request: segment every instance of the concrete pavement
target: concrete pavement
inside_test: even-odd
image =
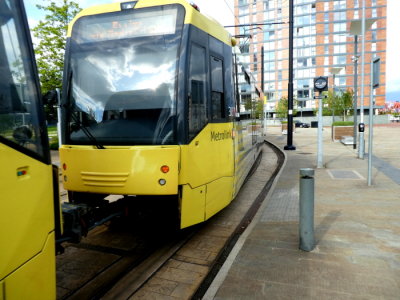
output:
[[[317,141],[317,128],[297,128],[293,136],[296,151],[285,151],[287,158],[286,163],[275,183],[273,190],[266,198],[256,217],[242,236],[203,299],[400,299],[400,126],[375,126],[374,131],[372,186],[367,186],[367,158],[358,160],[356,151],[353,147],[330,141],[331,132],[329,127],[324,128],[324,141],[323,146],[324,168],[316,169]],[[315,168],[315,229],[316,247],[311,253],[299,250],[298,222],[299,176],[299,168]],[[282,135],[279,127],[269,128],[266,139],[283,148],[287,140],[286,135]],[[368,143],[368,127],[365,138]]]

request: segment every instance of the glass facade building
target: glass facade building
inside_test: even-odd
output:
[[[362,16],[362,0],[293,0],[294,6],[294,22],[293,39],[294,97],[302,111],[312,111],[316,106],[316,102],[313,98],[313,78],[317,76],[329,76],[329,88],[335,87],[335,92],[354,90],[354,57],[355,37],[349,32],[352,20],[360,20]],[[264,94],[267,98],[267,111],[274,111],[277,101],[288,94],[289,47],[289,0],[235,0],[235,15],[236,25],[249,25],[237,27],[235,34],[248,36],[240,39],[241,49],[247,56],[244,60],[255,76],[260,87],[262,78],[261,52],[264,51]],[[377,56],[381,57],[381,70],[380,87],[375,90],[376,100],[376,106],[383,106],[385,102],[386,25],[386,0],[365,0],[366,14],[366,20],[374,19],[375,21],[370,29],[366,31],[365,42],[365,54],[364,107],[368,108],[369,102],[370,64],[372,57]],[[358,108],[360,104],[361,68],[361,59],[358,58]],[[341,68],[339,73],[335,75],[334,85],[332,68]],[[361,52],[361,37],[358,36],[358,57]]]

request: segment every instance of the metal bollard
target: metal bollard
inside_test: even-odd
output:
[[[311,251],[315,248],[314,229],[314,169],[308,168],[300,169],[300,210],[299,209],[300,217],[299,233],[300,239],[300,249],[306,251]]]

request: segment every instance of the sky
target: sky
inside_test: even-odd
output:
[[[400,30],[400,19],[398,16],[398,12],[400,12],[400,0],[387,0],[387,44],[386,81],[387,101],[400,101],[400,57],[399,53],[400,45],[400,39],[397,37]],[[199,7],[201,12],[210,16],[217,20],[223,25],[234,25],[234,18],[233,14],[234,9],[233,0],[193,0]],[[46,5],[49,1],[47,0],[24,0],[29,22],[31,28],[34,27],[43,16],[40,10],[35,7],[36,4]],[[107,0],[78,0],[80,7],[85,8],[93,5],[121,1]]]

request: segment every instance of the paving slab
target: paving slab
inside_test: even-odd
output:
[[[293,136],[293,144],[298,148],[294,151],[286,151],[286,164],[274,185],[274,190],[268,195],[253,222],[245,232],[203,299],[400,299],[400,140],[392,137],[400,137],[400,126],[376,126],[374,129],[372,165],[372,186],[367,186],[368,166],[368,156],[361,160],[352,146],[330,141],[330,128],[326,127],[323,132],[323,158],[324,168],[317,169],[317,128],[298,128]],[[315,168],[315,215],[314,219],[316,246],[312,252],[305,252],[299,249],[299,168]],[[266,139],[282,149],[286,145],[287,137],[281,134],[280,128],[268,128]],[[365,137],[368,150],[368,128]]]

